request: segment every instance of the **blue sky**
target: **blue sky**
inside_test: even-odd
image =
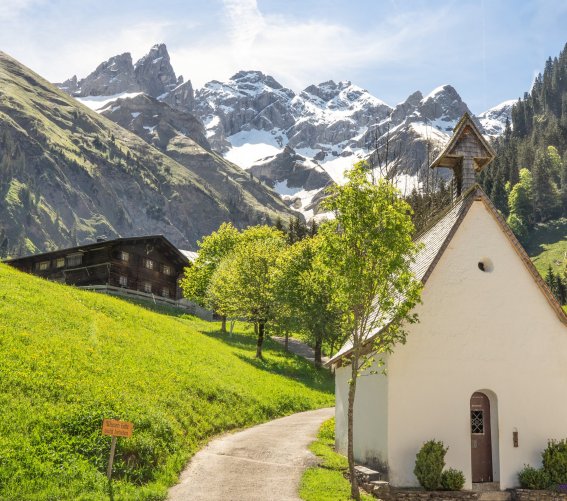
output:
[[[284,85],[298,91],[310,84],[330,80],[350,80],[393,106],[417,89],[425,93],[442,84],[451,83],[476,114],[507,99],[517,98],[530,88],[535,74],[541,70],[547,57],[558,55],[567,41],[567,0],[134,0],[0,0],[0,48],[52,81],[60,81],[74,74],[84,76],[104,60],[118,53],[131,52],[135,59],[145,54],[155,42],[167,43],[175,71],[191,79],[197,88],[212,79],[225,80],[240,69],[256,69],[272,75]]]

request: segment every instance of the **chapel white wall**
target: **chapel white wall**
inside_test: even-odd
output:
[[[387,377],[381,374],[369,375],[372,370],[380,372],[383,368],[378,368],[375,362],[357,381],[357,385],[354,410],[354,455],[357,462],[382,467],[387,464],[388,457],[387,444],[388,423],[387,410]],[[337,368],[335,374],[335,390],[336,396],[335,419],[336,427],[335,431],[337,452],[347,455],[347,416],[349,387],[348,382],[351,377],[351,365]]]
[[[418,485],[412,471],[416,453],[423,441],[435,438],[450,446],[446,458],[447,465],[462,470],[467,477],[466,487],[471,488],[470,397],[476,391],[492,391],[497,399],[498,426],[492,430],[493,444],[499,451],[499,461],[492,465],[503,490],[517,485],[517,474],[525,464],[539,465],[541,452],[550,438],[567,438],[567,328],[560,321],[514,249],[482,202],[475,201],[426,284],[418,311],[421,323],[411,326],[407,344],[397,348],[389,363],[389,450],[390,480],[395,485]],[[491,272],[480,272],[477,262],[488,257],[495,266]],[[512,433],[515,428],[519,431],[519,448],[513,448]]]

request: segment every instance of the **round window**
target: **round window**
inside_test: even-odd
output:
[[[482,258],[478,263],[478,267],[481,271],[486,272],[491,272],[493,269],[493,265],[492,261],[488,258]]]

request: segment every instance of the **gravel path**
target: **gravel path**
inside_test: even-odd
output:
[[[288,345],[288,350],[293,353],[297,355],[301,356],[314,363],[314,350],[309,346],[301,341],[293,338],[289,338]],[[285,338],[277,336],[271,336],[271,339],[282,345],[285,345]],[[322,356],[322,363],[325,364],[329,359],[329,357]]]
[[[223,436],[215,440],[195,455],[187,467],[181,475],[179,484],[170,490],[168,501],[299,501],[298,488],[302,473],[308,467],[316,463],[315,457],[307,448],[310,443],[315,440],[320,425],[335,414],[333,407],[295,414],[235,433]]]

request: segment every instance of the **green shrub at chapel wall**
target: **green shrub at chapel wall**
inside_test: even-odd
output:
[[[431,440],[424,443],[422,447],[416,456],[416,460],[415,464],[414,473],[421,486],[427,490],[438,490],[441,486],[442,471],[445,465],[444,458],[448,448],[444,448],[443,442],[434,440]]]
[[[567,440],[564,439],[559,441],[555,440],[550,440],[546,449],[543,451],[542,456],[543,469],[549,476],[551,483],[556,484],[567,484]]]
[[[463,472],[452,468],[443,471],[445,464],[445,455],[448,449],[444,447],[444,442],[433,440],[424,443],[422,447],[416,456],[416,460],[414,472],[421,486],[427,490],[436,490],[459,491],[464,487],[465,481],[465,477]]]
[[[537,469],[526,464],[519,474],[519,481],[520,485],[523,489],[540,490],[544,490],[551,486],[551,480],[549,474],[543,469]]]
[[[442,472],[441,477],[441,489],[449,491],[460,491],[464,487],[465,481],[465,477],[462,471],[450,468]]]

